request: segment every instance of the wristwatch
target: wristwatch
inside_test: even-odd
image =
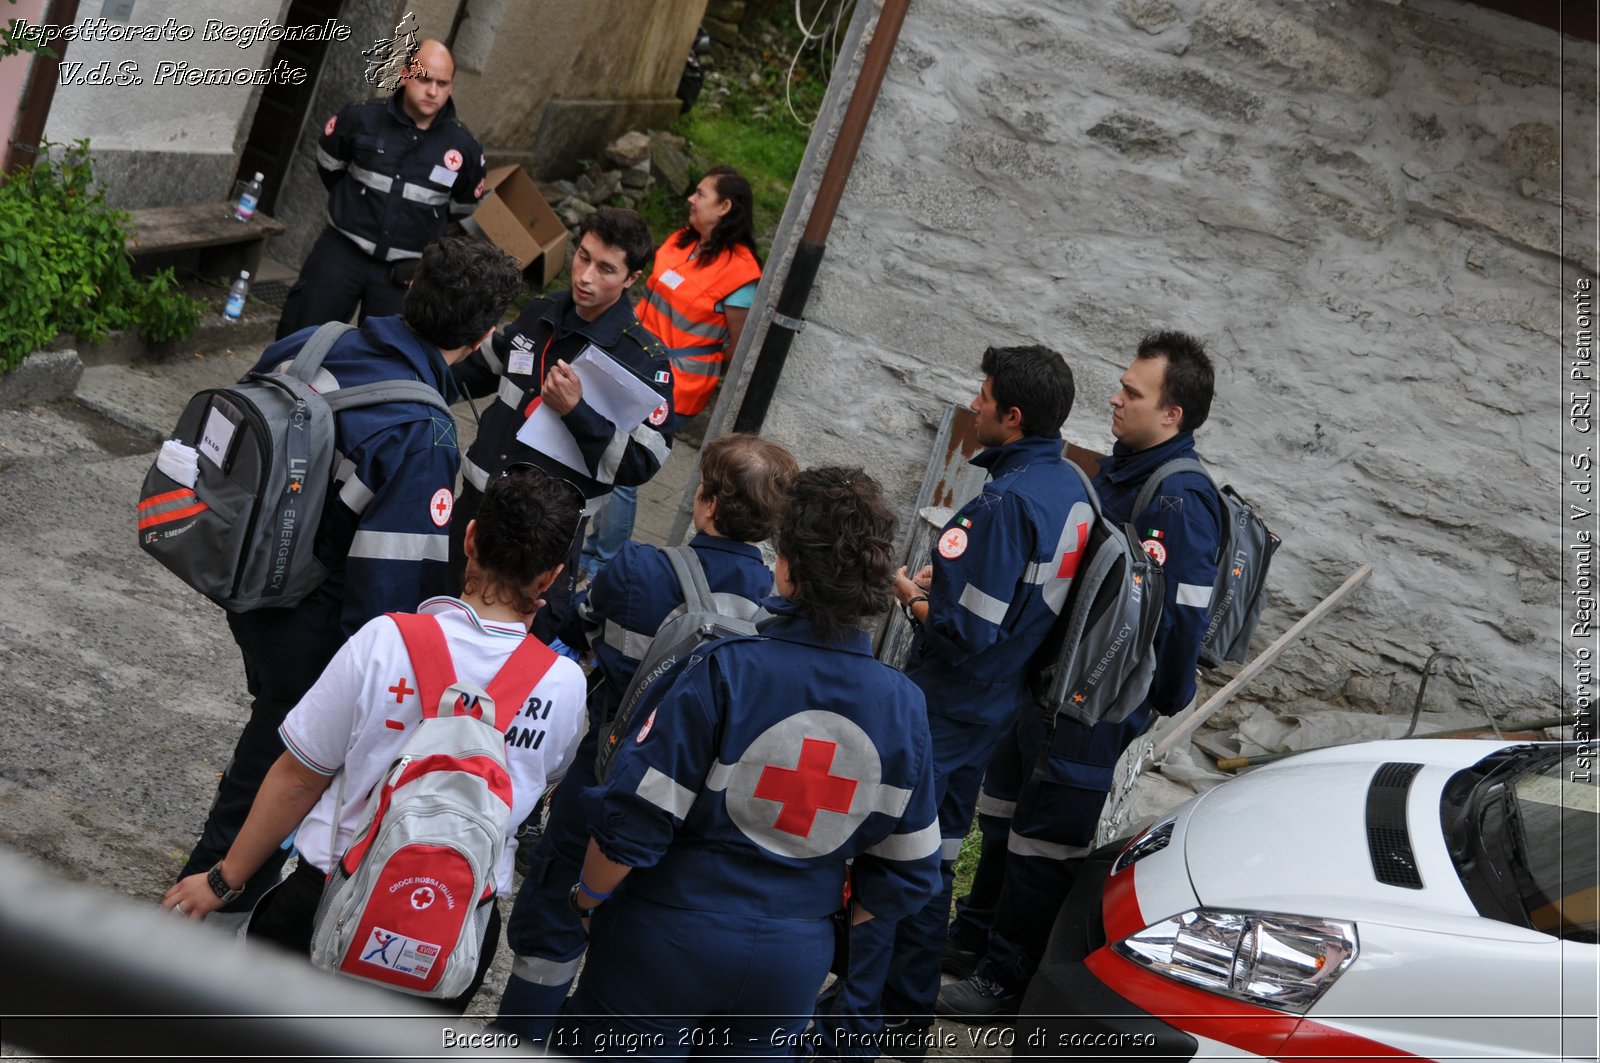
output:
[[[207,883],[221,903],[225,905],[231,903],[242,895],[244,891],[243,887],[235,889],[229,887],[221,872],[219,863],[210,869],[206,874]]]
[[[567,902],[570,908],[582,918],[588,918],[592,916],[595,907],[587,908],[580,906],[579,901],[581,887],[579,883],[574,883],[567,896]]]

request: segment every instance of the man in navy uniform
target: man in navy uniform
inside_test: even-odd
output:
[[[252,711],[222,778],[201,836],[180,877],[207,870],[226,855],[268,770],[284,751],[278,728],[350,635],[383,612],[410,612],[427,598],[460,590],[447,567],[449,525],[460,458],[453,419],[436,407],[410,402],[351,408],[335,416],[336,447],[343,460],[335,471],[315,539],[315,556],[329,570],[325,581],[296,606],[226,614],[243,657]],[[448,365],[465,357],[493,327],[522,286],[516,263],[485,240],[453,236],[429,247],[405,300],[403,316],[371,318],[339,339],[329,351],[313,384],[322,392],[379,381],[418,380],[438,389],[447,402],[456,396]],[[256,369],[269,372],[290,362],[314,333],[308,328],[268,347]],[[251,880],[244,897],[222,910],[246,913],[282,868],[282,858],[268,862]]]
[[[1082,481],[1063,459],[1060,431],[1075,398],[1071,371],[1060,353],[1038,346],[987,349],[982,360],[983,384],[974,405],[977,441],[986,448],[972,462],[988,470],[990,479],[938,534],[929,565],[912,578],[902,568],[893,590],[917,630],[905,671],[925,693],[932,740],[943,880],[941,892],[917,913],[895,924],[879,919],[854,927],[851,934],[849,971],[819,1003],[818,1027],[836,1054],[861,1053],[883,1016],[888,1018],[886,1050],[897,1040],[913,1043],[931,1023],[939,986],[939,960],[950,905],[954,862],[969,829],[983,772],[998,743],[1011,733],[1020,713],[1035,711],[1025,680],[1026,666],[1058,615],[1082,551],[1077,526],[1067,523],[1074,504],[1087,501]]]
[[[329,191],[328,225],[313,247],[289,293],[275,337],[281,339],[303,327],[348,319],[360,306],[362,318],[400,314],[405,293],[405,278],[395,274],[397,266],[413,266],[425,247],[443,236],[450,221],[471,214],[484,193],[484,159],[480,144],[456,115],[451,95],[455,65],[448,49],[435,39],[422,41],[395,94],[349,106],[327,120],[315,151],[319,175]]]
[[[1195,698],[1197,664],[1215,577],[1223,522],[1221,501],[1203,475],[1188,471],[1167,476],[1144,512],[1131,512],[1151,473],[1170,460],[1195,459],[1194,433],[1208,417],[1214,389],[1214,371],[1202,343],[1179,331],[1146,335],[1110,402],[1115,445],[1093,481],[1107,517],[1134,526],[1148,554],[1165,569],[1166,599],[1154,644],[1157,666],[1146,702],[1124,721],[1087,728],[1065,721],[1056,728],[1048,769],[1033,789],[1024,785],[1037,760],[1044,730],[1036,714],[1026,714],[1017,727],[1016,741],[1004,744],[985,778],[979,812],[1001,813],[984,817],[985,862],[1004,859],[1004,882],[985,941],[981,905],[963,906],[951,928],[946,960],[968,947],[977,961],[975,974],[940,991],[938,1012],[950,1016],[980,1017],[1014,1010],[1037,966],[1057,912],[1069,889],[1080,858],[1090,850],[1118,758],[1155,717],[1180,712]],[[1015,815],[1005,824],[1007,805]]]
[[[653,248],[647,225],[633,210],[602,207],[581,220],[571,266],[572,289],[531,299],[513,322],[453,369],[456,381],[471,397],[492,396],[462,466],[464,482],[451,535],[451,564],[459,574],[466,564],[462,544],[465,526],[475,514],[488,481],[509,463],[529,461],[576,485],[590,502],[589,515],[616,485],[640,485],[651,479],[665,461],[670,450],[672,375],[667,349],[640,324],[625,294],[649,263]],[[657,392],[661,403],[641,424],[616,425],[585,400],[581,381],[569,364],[591,345],[605,351],[621,368]],[[539,405],[549,406],[570,434],[585,466],[581,470],[569,467],[518,439],[517,433]],[[567,565],[534,623],[533,633],[548,643],[568,616],[583,534],[581,526]]]

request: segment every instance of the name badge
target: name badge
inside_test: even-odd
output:
[[[684,278],[674,270],[670,269],[661,275],[660,282],[670,290],[676,290],[683,282]]]
[[[429,176],[429,181],[447,187],[452,187],[458,177],[458,173],[443,166],[435,165]]]
[[[227,406],[213,405],[208,412],[197,448],[198,452],[219,469],[224,466],[240,414]]]
[[[534,370],[534,355],[528,351],[514,351],[509,354],[508,365],[508,372],[522,375],[531,374]]]

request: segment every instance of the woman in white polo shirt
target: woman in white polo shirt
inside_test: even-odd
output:
[[[308,955],[314,916],[328,870],[344,852],[364,819],[368,793],[380,781],[421,716],[416,673],[394,620],[381,616],[358,630],[279,728],[286,750],[270,771],[237,838],[213,874],[190,875],[168,890],[162,905],[198,920],[220,907],[227,892],[248,879],[293,830],[299,868],[262,899],[251,918],[250,935]],[[437,618],[461,680],[485,686],[527,635],[543,593],[559,575],[581,513],[581,494],[530,465],[512,466],[488,487],[480,513],[466,531],[467,568],[461,598],[434,597],[417,610]],[[514,788],[505,852],[496,873],[497,893],[510,892],[516,842],[513,835],[547,787],[557,781],[570,764],[582,730],[586,680],[575,662],[559,656],[507,732],[507,760]],[[476,980],[463,996],[440,1003],[463,1011],[483,979],[499,938],[498,912],[491,914]]]

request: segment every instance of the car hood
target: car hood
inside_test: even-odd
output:
[[[1184,825],[1183,850],[1194,893],[1204,906],[1378,921],[1393,918],[1415,926],[1421,921],[1477,916],[1447,852],[1441,825],[1441,791],[1451,776],[1507,745],[1501,742],[1417,740],[1366,743],[1303,754],[1265,767],[1222,785],[1196,800]],[[1368,839],[1368,798],[1375,776],[1387,764],[1417,764],[1399,819],[1409,838],[1421,887],[1410,888],[1379,881]]]

